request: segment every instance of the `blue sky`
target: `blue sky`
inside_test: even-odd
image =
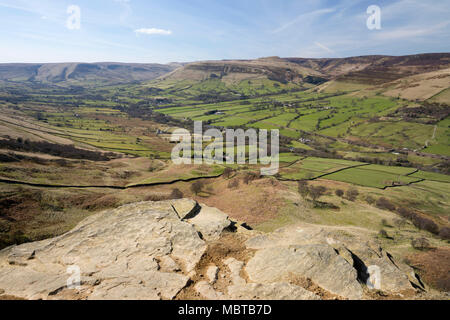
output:
[[[89,62],[110,61],[133,62],[157,62],[161,63],[221,59],[245,59],[269,56],[294,57],[341,57],[374,54],[398,55],[431,52],[450,52],[450,0],[372,0],[368,1],[344,0],[138,0],[0,0],[0,62]],[[366,11],[371,4],[381,7],[381,30],[369,30],[365,24],[369,15]],[[80,7],[80,29],[69,29],[66,24],[69,17],[67,10],[71,4]]]

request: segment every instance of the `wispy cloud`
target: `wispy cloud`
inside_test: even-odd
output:
[[[31,8],[23,7],[24,6],[13,5],[5,3],[0,3],[0,7],[8,8],[9,9],[13,9],[25,12],[33,13],[38,14],[40,14],[40,12]]]
[[[393,40],[407,38],[412,38],[431,35],[439,32],[444,29],[450,24],[450,20],[427,28],[415,28],[409,27],[399,28],[395,30],[382,32],[376,35],[377,40]]]
[[[171,35],[172,33],[172,31],[171,30],[167,30],[155,28],[139,28],[141,29],[136,29],[135,32],[136,34],[155,35]]]
[[[335,53],[335,52],[326,46],[318,42],[314,42],[315,45],[324,50],[330,53]]]
[[[301,22],[305,22],[305,20],[309,19],[313,19],[325,14],[334,12],[337,9],[333,8],[323,8],[325,9],[321,9],[306,13],[302,14],[298,16],[294,19],[284,24],[278,28],[272,31],[272,33],[278,33],[285,30],[294,25]]]
[[[120,21],[121,23],[125,23],[128,18],[133,14],[133,11],[131,7],[131,0],[115,0],[113,1],[117,3],[122,7],[122,11],[120,15]]]

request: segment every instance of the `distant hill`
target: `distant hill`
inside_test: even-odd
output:
[[[163,79],[178,80],[189,80],[202,81],[213,78],[220,78],[226,83],[258,78],[264,78],[281,82],[310,82],[312,76],[330,80],[336,79],[361,83],[378,84],[393,81],[405,77],[427,72],[436,71],[450,67],[450,53],[435,53],[433,54],[421,54],[405,56],[388,56],[378,55],[342,58],[327,58],[321,59],[299,58],[287,58],[271,57],[252,60],[230,60],[197,62],[188,64],[164,76]]]
[[[289,62],[297,64],[301,66],[315,70],[333,78],[337,78],[338,80],[375,85],[397,80],[401,78],[438,70],[445,69],[450,67],[450,53],[432,53],[430,54],[422,54],[402,56],[385,56],[379,55],[329,59],[315,59],[289,58],[283,59]]]
[[[187,81],[191,84],[215,81],[221,83],[225,86],[241,86],[244,81],[247,85],[267,85],[271,82],[296,85],[316,85],[331,80],[372,85],[379,85],[395,81],[399,79],[450,68],[450,53],[432,53],[403,56],[391,56],[377,55],[342,58],[322,58],[324,59],[270,57],[251,60],[236,60],[204,61],[189,63],[151,64],[117,63],[112,62],[94,63],[61,63],[39,64],[0,64],[0,81],[33,82],[56,84],[95,84],[128,83],[138,81],[148,81],[157,79],[170,85],[183,81]]]
[[[284,83],[291,82],[298,83],[304,81],[308,77],[316,77],[325,79],[326,75],[318,70],[315,70],[307,66],[303,66],[277,57],[271,57],[252,60],[230,60],[197,62],[188,64],[162,77],[163,79],[178,80],[188,80],[201,81],[211,79],[220,79],[227,84],[234,83],[245,80],[258,79],[266,79]]]
[[[0,64],[0,80],[7,81],[29,81],[47,83],[59,83],[66,82],[70,83],[95,82],[117,83],[152,80],[161,76],[171,71],[180,66],[179,64],[171,64],[167,65],[159,64],[139,64],[117,63],[61,63],[39,64]]]
[[[383,91],[401,87],[395,82],[407,78],[409,83],[418,86],[417,82],[423,82],[430,77],[439,76],[438,80],[428,81],[423,87],[436,86],[435,90],[430,91],[431,97],[447,87],[447,73],[441,74],[440,72],[450,68],[450,53],[434,53],[403,56],[392,56],[378,55],[341,58],[325,58],[321,59],[269,57],[252,60],[237,60],[203,61],[186,64],[146,84],[153,89],[168,90],[175,94],[199,100],[210,102],[235,98],[271,94],[295,90],[304,90],[318,86],[317,91],[325,90],[330,93],[338,91],[353,91],[374,86],[382,86]],[[429,95],[408,94],[409,97],[429,99]],[[419,78],[415,76],[438,71],[437,75],[427,75]],[[448,101],[445,96],[440,96],[441,100]]]

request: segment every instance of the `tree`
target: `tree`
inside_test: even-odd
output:
[[[176,188],[172,190],[170,197],[172,199],[182,199],[183,197],[183,193],[177,188]]]
[[[376,200],[371,196],[370,195],[366,196],[366,199],[365,199],[368,204],[373,205],[375,202]]]
[[[201,192],[204,186],[204,182],[200,181],[202,180],[198,180],[193,183],[192,184],[190,188],[193,193],[197,195],[197,194]]]
[[[324,195],[327,190],[327,188],[323,186],[312,186],[309,188],[309,192],[310,196],[315,203],[320,197]]]
[[[233,170],[232,168],[228,167],[226,167],[223,173],[224,178],[228,179],[232,176]]]
[[[446,240],[450,240],[450,229],[449,227],[445,227],[441,229],[439,233],[439,237],[441,237],[441,238]]]
[[[344,195],[344,191],[340,189],[337,189],[335,192],[335,193],[338,197],[342,197]]]
[[[378,199],[376,203],[376,206],[381,209],[393,211],[396,209],[395,205],[393,204],[387,199],[383,197],[382,197]]]
[[[439,228],[437,224],[433,221],[418,214],[415,214],[412,219],[415,226],[420,229],[425,230],[434,234],[439,234]]]
[[[299,181],[298,182],[298,191],[303,198],[306,198],[309,194],[310,190],[309,189],[308,182],[303,180]]]
[[[397,212],[404,218],[412,219],[412,217],[416,214],[413,211],[408,208],[403,207],[399,207],[398,209],[397,207]]]
[[[355,188],[349,188],[351,189],[347,190],[346,195],[347,199],[351,201],[355,201],[357,197],[359,194],[358,190]]]

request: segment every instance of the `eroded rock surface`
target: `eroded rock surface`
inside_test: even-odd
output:
[[[268,282],[275,277],[267,269],[267,267],[275,268],[279,265],[286,265],[284,273],[278,273],[276,277],[279,278],[295,269],[294,274],[310,278],[319,285],[332,293],[351,299],[360,299],[362,294],[359,283],[367,284],[369,289],[375,289],[394,294],[412,290],[423,285],[415,277],[413,269],[397,261],[376,244],[368,242],[355,236],[349,237],[344,235],[337,229],[305,224],[298,225],[282,228],[270,234],[259,235],[251,238],[246,242],[248,248],[259,250],[254,259],[249,262],[247,269],[250,277],[257,278],[265,277]],[[263,261],[268,265],[259,271],[258,265]],[[329,278],[330,273],[334,274],[333,279]]]
[[[319,286],[331,293],[349,299],[362,299],[363,289],[357,279],[357,271],[344,259],[340,256],[328,245],[316,244],[312,245],[304,245],[285,247],[277,247],[264,249],[257,251],[254,258],[250,260],[245,269],[251,281],[263,283],[272,283],[278,281],[288,281],[292,278],[298,277],[311,279]]]
[[[208,207],[188,199],[158,202],[145,202],[127,205],[114,210],[109,210],[87,218],[71,231],[52,239],[10,247],[0,251],[0,294],[30,299],[173,299],[178,297],[212,299],[306,299],[310,300],[324,298],[324,292],[338,298],[353,299],[364,299],[363,290],[367,285],[388,292],[400,292],[411,289],[415,274],[406,266],[399,264],[390,255],[374,245],[343,238],[338,232],[311,225],[299,225],[281,229],[269,234],[237,229],[231,237],[237,237],[248,254],[237,257],[236,252],[224,250],[214,264],[201,262],[215,253],[207,251],[213,241],[222,241],[225,231],[229,235],[232,223],[226,214],[217,209]],[[301,279],[306,279],[320,289],[315,291],[303,285]],[[380,274],[374,276],[374,270]]]
[[[158,203],[140,203],[124,206],[115,210],[104,212],[86,219],[70,232],[56,238],[5,249],[0,254],[0,287],[9,294],[29,299],[44,299],[64,288],[70,275],[66,272],[68,267],[74,266],[80,270],[83,289],[88,291],[89,298],[96,299],[173,299],[180,290],[185,287],[189,279],[187,275],[196,267],[207,247],[204,241],[200,239],[197,230],[189,223],[181,221],[169,201]],[[177,273],[177,268],[183,271]]]
[[[219,238],[223,231],[225,229],[231,225],[231,222],[226,214],[216,208],[212,208],[202,204],[200,213],[187,220],[190,223],[195,226],[195,227],[205,239],[210,240],[215,240]]]

